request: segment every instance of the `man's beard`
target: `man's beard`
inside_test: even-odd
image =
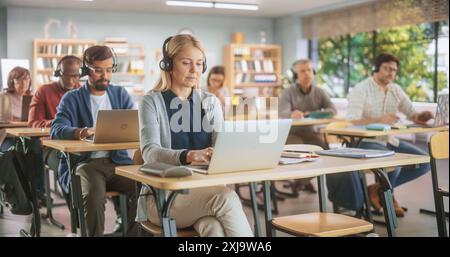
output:
[[[100,79],[102,80],[98,80],[94,82],[94,88],[98,91],[104,91],[108,88],[106,87],[108,86],[110,81],[108,80]],[[102,85],[101,83],[106,81],[107,82],[106,86]]]

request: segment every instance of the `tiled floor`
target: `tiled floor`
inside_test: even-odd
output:
[[[429,174],[397,188],[395,194],[401,204],[409,209],[404,218],[399,218],[398,223],[397,236],[437,236],[436,222],[434,216],[419,213],[420,208],[434,209],[434,205],[431,188],[431,178]],[[318,199],[317,194],[313,194],[302,192],[298,198],[290,198],[279,202],[280,215],[287,215],[296,214],[314,211],[318,211]],[[13,237],[20,236],[19,231],[22,228],[29,229],[31,217],[12,215],[6,210],[4,214],[0,217],[0,237]],[[67,206],[55,207],[53,213],[56,219],[62,222],[66,226],[65,230],[61,230],[49,224],[48,220],[42,220],[42,236],[48,237],[61,236],[65,236],[70,233],[70,221]],[[449,177],[449,163],[446,159],[445,161],[439,161],[438,164],[440,183],[448,185]],[[106,216],[106,233],[111,232],[114,226],[115,214],[111,202],[108,202]],[[381,236],[386,236],[386,230],[384,226],[376,225],[376,232]],[[253,223],[253,218],[250,207],[245,207],[245,211],[250,222]],[[55,202],[62,202],[63,200],[54,195]],[[260,211],[260,218],[262,225],[264,218],[263,213]],[[445,199],[446,210],[448,210],[448,198]],[[286,236],[288,235],[278,232],[277,236]],[[369,183],[374,179],[370,176],[368,176]],[[283,187],[278,182],[277,187]],[[331,210],[331,205],[329,202],[329,210]],[[40,212],[45,213],[44,208]],[[264,231],[264,225],[261,230]],[[382,217],[377,218],[382,219]]]

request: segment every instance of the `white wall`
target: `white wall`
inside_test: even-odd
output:
[[[68,38],[67,26],[70,21],[77,25],[79,39],[94,39],[100,42],[106,37],[126,37],[129,42],[144,43],[147,55],[145,70],[149,70],[151,52],[155,49],[160,49],[165,38],[176,33],[182,28],[187,27],[191,29],[203,43],[205,48],[209,67],[222,63],[222,56],[223,46],[231,41],[232,33],[238,31],[245,32],[245,43],[259,43],[260,31],[265,31],[267,36],[267,43],[273,43],[273,20],[269,18],[255,18],[222,16],[159,14],[153,13],[131,12],[91,11],[81,10],[28,8],[7,8],[7,58],[32,59],[32,39],[37,38],[44,38],[44,25],[51,19],[60,20],[61,27],[51,26],[50,38]],[[147,75],[146,84],[150,87],[157,78]]]

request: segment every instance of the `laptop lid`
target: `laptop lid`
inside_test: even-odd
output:
[[[29,111],[31,101],[33,96],[31,95],[23,95],[22,100],[21,120],[22,121],[28,121]]]
[[[212,174],[251,170],[270,169],[277,166],[291,126],[292,119],[285,119],[283,120],[264,120],[242,121],[225,121],[224,126],[224,130],[218,133],[214,147],[214,152],[207,170],[193,169],[195,171],[203,173]]]
[[[434,127],[439,127],[444,126],[449,124],[449,95],[448,93],[446,94],[439,94],[438,96],[436,110],[435,118],[434,123]]]
[[[9,123],[11,120],[11,108],[10,101],[8,95],[4,94],[0,92],[0,123]]]
[[[111,143],[130,142],[134,142],[139,141],[139,133],[138,110],[99,110],[98,112],[95,130],[93,139],[92,143]]]

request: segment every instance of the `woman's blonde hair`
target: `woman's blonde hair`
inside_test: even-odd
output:
[[[195,47],[201,51],[204,57],[205,56],[205,52],[203,47],[200,41],[193,36],[188,34],[179,34],[172,37],[166,46],[166,54],[167,54],[166,58],[170,58],[173,61],[176,56],[182,49],[184,47],[189,45]],[[154,91],[163,92],[171,89],[172,85],[172,81],[170,71],[161,70],[161,75],[153,89]],[[196,89],[200,89],[200,80],[195,88]]]

